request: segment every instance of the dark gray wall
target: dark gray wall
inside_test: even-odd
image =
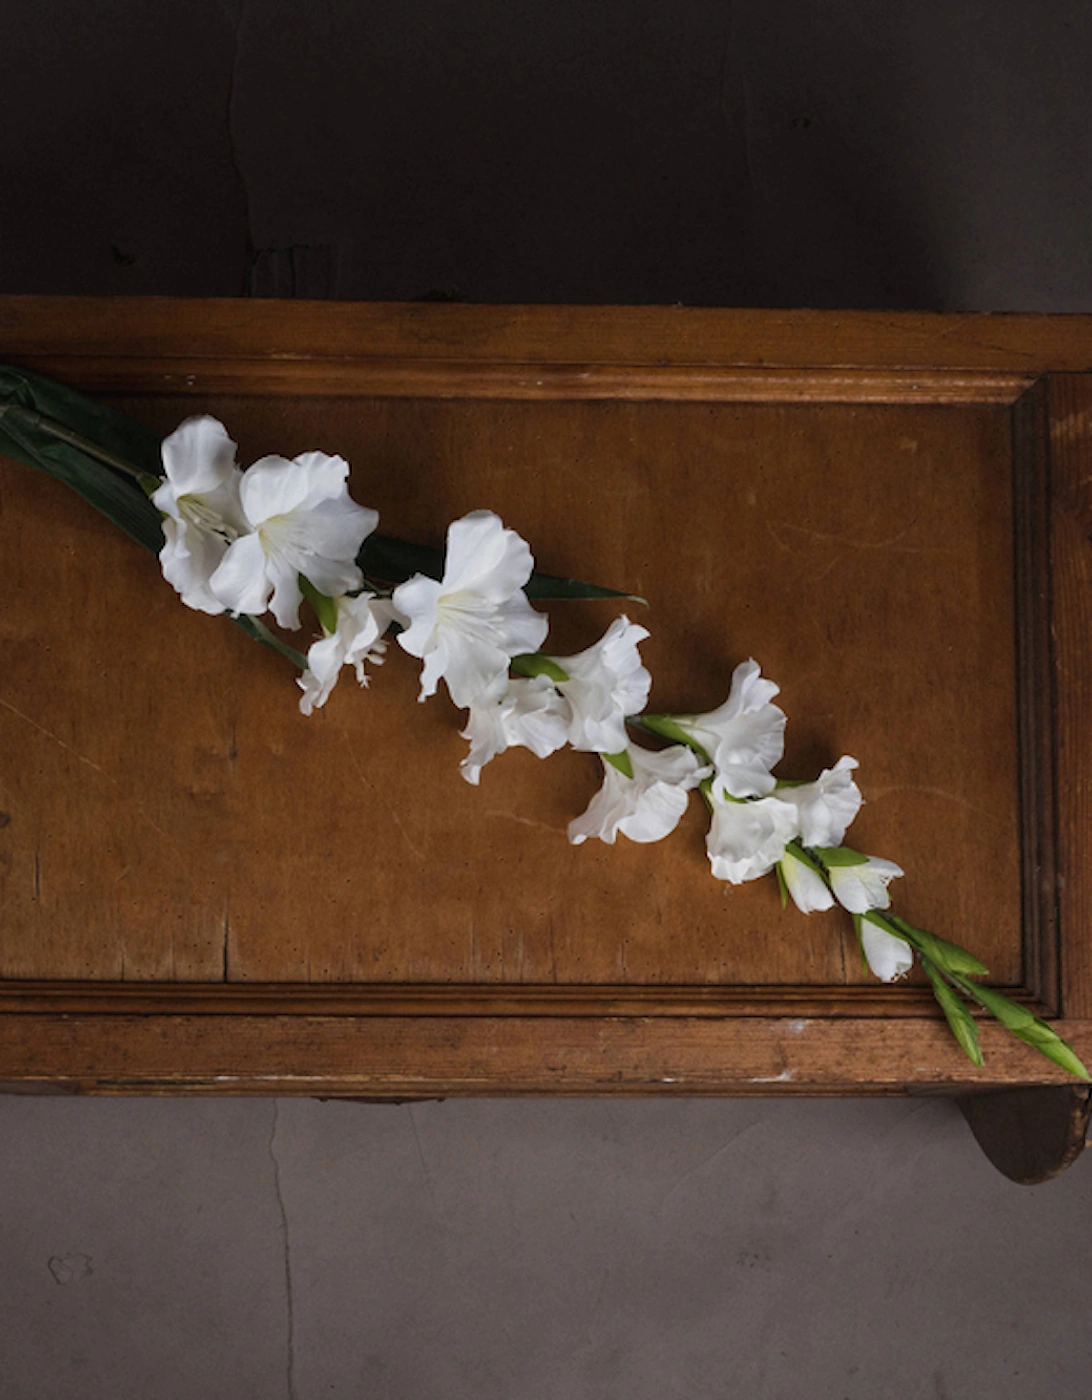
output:
[[[467,299],[1090,311],[1092,9],[1085,3],[895,3],[891,0],[557,4],[356,0],[8,0],[0,12],[5,196],[0,206],[0,291],[324,295],[369,299],[455,293]],[[0,1100],[0,1394],[5,1399],[376,1396],[379,1400],[571,1400],[576,1397],[874,1400],[1080,1400],[1089,1393],[1088,1163],[1046,1188],[1016,1188],[992,1172],[948,1102],[457,1102],[388,1108],[311,1102]]]

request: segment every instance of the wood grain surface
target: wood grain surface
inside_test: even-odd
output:
[[[215,412],[240,444],[242,462],[319,447],[350,459],[355,498],[379,509],[382,530],[434,545],[457,514],[489,505],[530,540],[543,570],[593,579],[650,599],[627,609],[653,633],[643,650],[655,678],[651,709],[701,711],[723,700],[734,665],[752,654],[780,685],[790,724],[783,776],[806,777],[851,752],[867,799],[853,842],[904,865],[898,911],[977,950],[1000,986],[1067,1017],[1092,1018],[1081,835],[1092,763],[1080,718],[1087,715],[1084,375],[1092,350],[1092,331],[1082,318],[862,316],[595,308],[394,307],[0,298],[0,354],[59,373],[165,433],[192,412]],[[6,663],[0,683],[0,900],[0,1080],[230,1090],[304,1082],[337,1093],[396,1093],[408,1073],[421,1090],[447,1092],[564,1091],[636,1090],[641,1083],[711,1093],[762,1081],[774,1089],[1059,1082],[1044,1060],[986,1029],[987,1070],[976,1076],[950,1041],[920,985],[883,989],[864,974],[842,918],[782,912],[771,880],[729,889],[709,877],[698,802],[673,837],[653,847],[569,845],[564,830],[599,785],[596,759],[567,752],[543,763],[518,750],[495,760],[474,790],[458,776],[460,715],[443,699],[416,705],[416,664],[395,648],[365,693],[343,681],[322,713],[300,716],[291,668],[223,621],[185,611],[144,554],[61,487],[12,462],[0,462],[0,626]],[[591,644],[619,606],[549,604],[556,654]],[[664,1073],[645,1078],[624,1058],[637,1036]],[[359,1068],[317,1061],[357,1044],[380,1057]],[[779,1033],[781,1067],[754,1049]],[[317,1067],[300,1066],[311,1033]],[[531,1043],[553,1057],[533,1069]]]

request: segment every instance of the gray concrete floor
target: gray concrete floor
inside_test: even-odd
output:
[[[395,1107],[297,1101],[5,1101],[2,1106],[0,1247],[6,1283],[0,1294],[5,1400],[131,1395],[162,1400],[256,1396],[570,1400],[577,1396],[665,1400],[739,1396],[943,1400],[965,1397],[1082,1397],[1089,1391],[1087,1225],[1091,1176],[1080,1167],[1045,1188],[1018,1188],[988,1168],[953,1105],[938,1101],[448,1102]]]
[[[1092,311],[1091,8],[1077,0],[899,3],[883,0],[558,4],[358,0],[8,0],[0,13],[6,196],[0,209],[0,291],[324,295],[370,299],[456,293],[468,299]],[[1088,1228],[1092,1177],[1087,1161],[1044,1188],[1018,1188],[992,1173],[951,1104],[931,1101],[454,1102],[392,1107],[294,1101],[87,1101],[0,1098],[0,1398],[356,1396],[393,1400],[723,1397],[918,1400],[1079,1400],[1090,1392]]]

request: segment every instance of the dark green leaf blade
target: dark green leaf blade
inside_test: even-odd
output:
[[[636,595],[577,580],[549,575],[535,570],[524,590],[530,599],[562,601],[566,600],[621,599],[647,605],[647,600]]]
[[[47,474],[73,490],[148,551],[158,555],[164,544],[160,515],[150,501],[145,484],[162,473],[160,436],[142,425],[72,389],[28,371],[0,366],[0,452]],[[259,620],[244,615],[230,619],[252,638],[272,648],[303,670],[307,659],[269,631]]]
[[[0,366],[0,406],[12,404],[36,411],[89,441],[110,457],[126,462],[138,471],[160,476],[162,472],[159,434],[102,403],[66,386],[24,369]]]
[[[38,410],[26,410],[22,405],[0,399],[0,452],[46,473],[75,491],[145,549],[157,554],[164,544],[159,514],[137,482],[121,475],[82,450],[49,434],[35,420]]]

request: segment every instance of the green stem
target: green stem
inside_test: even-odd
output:
[[[520,654],[511,658],[510,666],[512,670],[525,677],[533,678],[544,675],[556,683],[569,681],[570,677],[567,672],[553,660],[541,652]]]
[[[301,672],[307,669],[306,657],[283,641],[255,616],[243,614],[232,619],[251,637],[269,647],[287,659]]]
[[[0,417],[13,413],[41,431],[79,450],[88,456],[115,470],[127,475],[139,482],[143,481],[149,474],[109,452],[99,445],[38,412],[16,404],[0,406]]]

